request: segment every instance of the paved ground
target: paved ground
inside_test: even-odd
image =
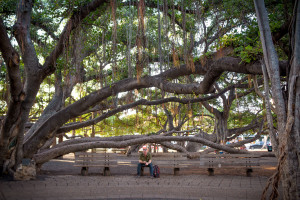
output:
[[[147,177],[137,178],[133,176],[116,175],[108,177],[100,176],[87,176],[83,177],[78,175],[64,175],[48,176],[42,175],[38,180],[30,181],[0,181],[1,198],[9,200],[18,199],[22,200],[37,199],[141,199],[145,198],[152,199],[225,199],[234,199],[238,200],[245,199],[260,199],[261,194],[266,182],[266,178],[256,177],[231,176],[225,175],[216,176],[196,175],[173,176],[169,175],[156,179],[151,179]]]
[[[20,199],[24,200],[35,199],[107,199],[184,199],[235,200],[251,199],[255,200],[259,199],[266,184],[267,176],[256,175],[252,177],[247,177],[243,175],[224,175],[218,174],[214,176],[208,176],[204,174],[181,173],[184,175],[176,176],[171,175],[171,171],[162,170],[161,178],[155,179],[151,179],[146,176],[139,178],[135,177],[136,169],[123,167],[113,168],[111,171],[113,175],[108,177],[101,174],[101,169],[91,169],[89,176],[81,176],[79,168],[73,167],[73,161],[68,159],[57,159],[45,164],[36,180],[28,181],[11,181],[4,179],[0,179],[0,199],[7,200]]]

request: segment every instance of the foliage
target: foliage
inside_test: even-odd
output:
[[[221,2],[213,1],[167,1],[168,7],[168,16],[163,15],[165,10],[160,11],[160,18],[158,21],[157,1],[146,1],[145,18],[145,27],[146,45],[145,49],[146,61],[142,76],[158,74],[161,70],[159,65],[161,61],[163,71],[172,68],[173,47],[178,56],[177,64],[185,64],[186,50],[204,38],[205,42],[200,43],[192,49],[190,53],[195,63],[200,62],[205,63],[207,59],[211,59],[216,51],[226,47],[234,47],[234,52],[231,56],[239,57],[245,63],[251,63],[261,58],[262,52],[254,10],[253,2],[249,0],[245,1],[227,0]],[[72,32],[63,55],[56,60],[57,73],[45,79],[41,86],[29,118],[38,118],[56,93],[54,87],[59,74],[62,73],[61,86],[67,86],[70,82],[71,77],[80,74],[85,75],[75,86],[71,94],[64,101],[64,107],[71,104],[90,93],[131,76],[129,72],[131,70],[133,77],[136,77],[136,36],[138,28],[138,19],[137,10],[132,1],[117,1],[116,18],[117,22],[116,47],[114,56],[112,43],[113,31],[111,9],[107,3],[89,15],[83,20],[78,28]],[[38,0],[34,2],[32,15],[31,36],[39,59],[42,65],[57,43],[60,34],[73,13],[77,12],[80,7],[86,4],[92,0],[56,0],[52,1]],[[142,106],[141,111],[136,114],[129,114],[121,113],[103,120],[95,125],[96,133],[104,136],[156,132],[163,128],[166,117],[163,111],[163,105],[155,106],[155,117],[150,107]],[[256,95],[250,94],[249,97],[233,102],[228,123],[230,128],[245,125],[253,119],[255,115],[248,106],[260,107]],[[178,123],[179,115],[184,116],[184,112],[191,112],[190,119],[183,128],[199,125],[207,132],[213,132],[213,120],[209,117],[196,117],[202,113],[209,114],[203,107],[192,105],[189,109],[186,105],[182,105],[182,114],[176,113],[174,123]],[[270,0],[265,2],[268,5],[272,31],[278,31],[285,22],[285,8],[282,3],[276,3]],[[15,19],[15,13],[17,1],[9,0],[2,0],[0,8],[0,13],[8,30],[12,30]],[[145,92],[141,90],[130,100],[132,102],[141,98],[152,100],[174,95],[165,93],[156,89],[150,89]],[[6,71],[5,64],[2,64],[0,74],[1,94],[1,115],[5,115],[7,98]],[[224,74],[218,81],[221,87],[226,87],[239,81],[243,77],[236,74]],[[173,82],[185,84],[194,81],[201,81],[202,77],[197,74],[187,77],[179,77]],[[220,98],[209,101],[210,104],[220,111],[224,110]],[[84,114],[68,122],[79,121],[92,116],[89,114]],[[276,46],[282,59],[288,58],[280,45]],[[91,134],[91,128],[75,130],[79,134]],[[124,105],[129,102],[127,98],[117,97],[119,105]],[[108,98],[106,103],[113,108],[113,98]],[[114,61],[118,67],[114,74],[111,66]],[[183,2],[184,9],[189,11],[185,14],[185,21],[181,8]],[[158,23],[160,19],[161,38],[158,37]],[[25,75],[21,58],[21,68],[22,78]],[[237,120],[243,110],[243,120]],[[19,51],[16,42],[12,39],[14,47]],[[287,37],[283,37],[282,41],[287,43]],[[176,95],[180,98],[188,97],[183,95]],[[162,1],[158,3],[165,9]],[[206,42],[208,51],[204,51]],[[196,96],[192,94],[187,98],[192,98]],[[148,7],[152,2],[155,7]],[[161,47],[161,54],[157,53]],[[12,32],[8,31],[12,38]],[[174,22],[172,17],[174,11]],[[95,117],[100,116],[99,112]]]

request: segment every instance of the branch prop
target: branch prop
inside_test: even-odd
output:
[[[280,72],[279,61],[272,39],[272,37],[268,17],[267,11],[265,6],[264,1],[254,0],[254,3],[256,12],[257,20],[260,32],[260,39],[262,44],[264,59],[268,73],[270,79],[272,84],[272,90],[274,99],[276,106],[278,122],[278,127],[279,133],[281,136],[284,132],[284,128],[286,123],[286,110],[281,86],[280,81]]]
[[[286,148],[286,142],[281,142],[283,143],[280,149],[280,154],[278,157],[278,163],[276,168],[276,172],[270,177],[264,190],[261,199],[264,200],[266,199],[266,195],[269,188],[272,183],[272,190],[270,195],[270,199],[277,199],[279,195],[278,188],[281,176],[282,170],[282,169],[284,166],[286,161],[287,155],[288,154]],[[293,115],[289,115],[287,123],[285,129],[284,135],[287,139],[289,137],[291,129],[292,129],[294,122],[294,117]]]
[[[258,96],[263,99],[265,99],[264,95],[263,94],[259,89],[257,81],[257,77],[255,75],[253,79],[254,87],[255,91]],[[276,113],[276,111],[274,107],[270,104],[269,106],[270,106],[272,111],[275,113]]]
[[[263,62],[262,65],[262,66],[264,81],[264,87],[265,93],[264,97],[266,109],[267,117],[268,124],[270,132],[270,137],[272,144],[274,147],[274,151],[277,155],[277,151],[279,142],[277,137],[275,133],[275,131],[273,127],[273,117],[271,111],[272,106],[271,106],[270,102],[269,93],[269,80],[267,71],[265,66]]]
[[[210,147],[222,150],[229,153],[245,153],[245,154],[249,153],[248,151],[235,149],[231,148],[227,146],[221,146],[210,141],[200,138],[193,137],[171,136],[150,136],[148,137],[140,138],[124,141],[115,142],[111,141],[87,142],[89,143],[82,144],[66,145],[60,148],[51,149],[47,151],[40,153],[34,155],[33,158],[37,164],[41,164],[46,162],[55,157],[62,155],[73,152],[82,151],[89,149],[96,148],[123,148],[134,145],[148,143],[156,143],[170,141],[183,141],[198,142]]]

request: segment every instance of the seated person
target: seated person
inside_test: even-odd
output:
[[[137,169],[137,174],[139,178],[141,175],[141,168],[144,167],[149,167],[150,173],[150,177],[153,178],[153,166],[151,162],[152,157],[150,151],[149,153],[147,147],[143,147],[143,152],[140,154],[139,159],[139,163]]]

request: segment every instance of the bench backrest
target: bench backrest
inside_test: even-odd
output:
[[[212,168],[220,165],[221,164],[223,166],[244,166],[246,167],[257,166],[261,165],[259,163],[260,157],[259,155],[243,154],[208,154],[206,155],[201,155],[200,158],[200,166],[207,166]]]
[[[129,156],[127,156],[123,154],[109,153],[103,152],[104,153],[82,152],[76,152],[75,155],[75,166],[98,166],[121,165],[137,165],[138,163],[139,157],[139,153],[136,153]],[[152,156],[152,160],[154,165],[158,165],[160,166],[167,165],[165,166],[175,167],[187,165],[187,158],[186,154],[178,153],[153,153]]]
[[[187,158],[186,154],[178,153],[157,153],[152,155],[153,163],[160,166],[167,165],[165,166],[176,167],[181,166],[186,164],[187,162]]]
[[[102,153],[84,152],[75,152],[75,166],[103,166],[116,165],[117,163],[117,154],[113,153]]]
[[[101,166],[124,165],[137,165],[139,158],[139,153],[136,153],[129,156],[123,154],[111,153],[102,152],[104,153],[82,152],[75,152],[75,166]],[[213,168],[219,166],[220,164],[223,166],[246,166],[244,167],[259,166],[260,164],[260,156],[251,154],[206,154],[200,156],[200,167],[206,167]],[[182,153],[152,153],[152,161],[154,165],[176,167],[182,167],[192,165],[199,165],[199,160],[197,161],[188,159],[186,154]]]

